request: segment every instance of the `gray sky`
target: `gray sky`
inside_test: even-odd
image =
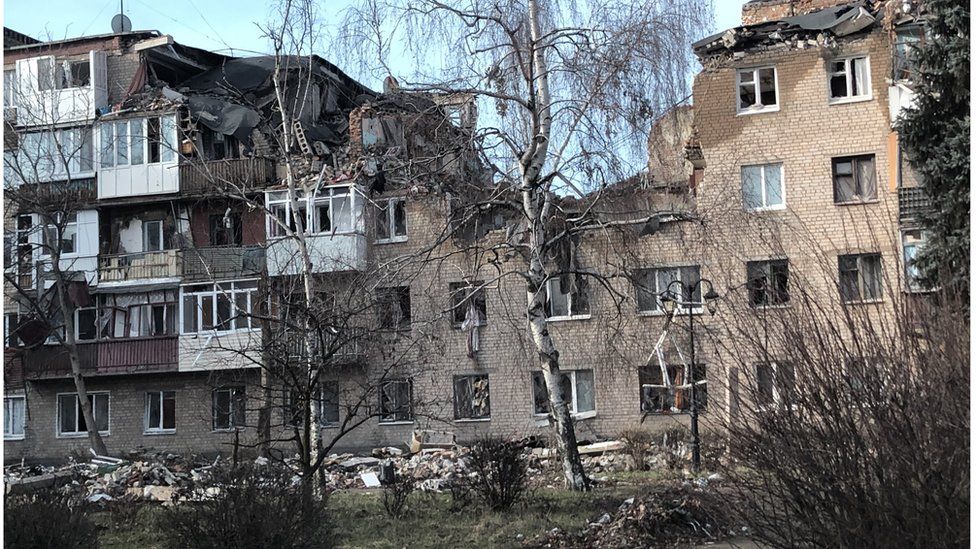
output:
[[[250,52],[264,52],[268,50],[256,25],[269,19],[268,0],[168,0],[161,2],[154,0],[124,0],[124,10],[136,30],[152,29],[171,35],[180,43],[229,54],[232,48],[240,55],[246,55]],[[5,0],[4,5],[4,26],[40,39],[54,39],[107,33],[111,32],[110,21],[119,9],[119,0],[44,0],[42,5],[37,0]],[[741,6],[745,0],[715,0],[716,29],[725,29],[740,24]],[[325,17],[336,16],[353,0],[323,0],[322,4]],[[367,85],[378,85],[365,75],[356,75],[349,71],[352,76],[363,79]],[[328,52],[321,52],[324,58],[329,58]]]

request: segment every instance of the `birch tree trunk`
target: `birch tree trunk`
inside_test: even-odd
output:
[[[532,339],[540,358],[549,396],[551,413],[555,428],[567,487],[577,491],[588,490],[589,486],[578,451],[574,424],[562,389],[559,353],[549,332],[544,306],[546,275],[543,259],[546,223],[551,205],[546,188],[540,184],[540,175],[547,159],[552,123],[548,68],[545,55],[546,47],[540,27],[539,5],[536,0],[528,2],[532,60],[531,92],[533,100],[532,138],[520,162],[523,210],[529,227],[529,266],[527,278],[528,321]]]
[[[108,451],[100,434],[94,419],[91,400],[88,395],[80,358],[75,337],[74,310],[69,304],[66,294],[64,276],[59,267],[60,253],[54,251],[51,257],[54,280],[59,307],[62,312],[65,333],[63,343],[65,348],[68,352],[72,375],[83,416],[86,425],[88,437],[92,448],[98,455],[107,455]]]

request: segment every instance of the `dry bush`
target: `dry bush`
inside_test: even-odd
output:
[[[525,444],[523,440],[513,441],[498,437],[487,436],[478,440],[471,448],[469,455],[469,467],[478,475],[472,486],[491,510],[508,510],[525,496],[528,486],[528,466],[524,454]]]
[[[731,464],[724,469],[743,521],[752,529],[757,540],[770,547],[964,547],[969,540],[969,324],[963,303],[948,296],[889,296],[883,304],[840,306],[839,310],[800,294],[787,310],[740,315],[727,341],[736,342],[726,349],[738,363],[740,378],[731,418],[724,419],[730,442]],[[773,362],[785,366],[759,376],[757,365]]]
[[[83,508],[52,491],[47,491],[26,496],[5,496],[4,508],[4,547],[23,547],[79,549],[97,548],[99,544],[97,527],[87,516]]]
[[[400,474],[395,474],[390,482],[384,484],[383,489],[382,504],[388,516],[394,519],[400,519],[403,515],[410,496],[415,491],[415,484],[412,478],[406,475]]]
[[[640,429],[628,429],[621,432],[618,438],[624,443],[624,451],[630,458],[629,466],[630,470],[637,471],[646,471],[650,469],[650,465],[648,459],[655,444],[655,440],[652,434],[646,430]]]
[[[666,468],[670,471],[676,471],[681,469],[685,464],[689,455],[687,449],[687,445],[690,435],[686,428],[679,426],[673,426],[666,429],[661,433],[659,445],[661,449],[661,455],[664,461]]]

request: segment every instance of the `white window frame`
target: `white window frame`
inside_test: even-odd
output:
[[[97,147],[93,147],[94,164],[100,169],[110,169],[159,164],[174,163],[177,159],[177,125],[174,114],[149,117],[120,119],[104,121],[96,126],[97,130],[93,132],[93,136],[97,134],[98,138]],[[150,162],[149,149],[148,124],[149,118],[159,118],[160,136],[160,147],[159,160],[155,162]],[[133,147],[132,128],[137,126],[140,128],[141,134],[137,139],[141,142],[142,154],[141,162],[132,164],[132,151]],[[125,140],[118,140],[117,124],[124,123],[126,130]],[[126,163],[118,163],[119,146],[125,146]],[[112,159],[108,163],[105,159]]]
[[[595,370],[588,368],[577,370],[566,370],[560,371],[561,375],[565,375],[570,378],[571,394],[564,396],[570,409],[571,416],[575,419],[585,419],[595,417],[597,413],[596,385]],[[580,412],[578,404],[578,389],[577,372],[590,372],[593,384],[591,388],[593,395],[593,409]],[[546,417],[549,413],[536,413],[534,409],[534,402],[535,396],[533,393],[533,415],[538,418]],[[541,376],[545,387],[544,374],[540,369],[532,372],[533,376]],[[534,379],[533,381],[533,392],[534,390]],[[549,391],[547,385],[545,390]]]
[[[222,281],[214,283],[200,283],[181,286],[179,297],[179,326],[178,333],[183,334],[222,334],[252,331],[261,329],[251,317],[257,303],[258,279],[242,279],[240,280]],[[222,330],[217,328],[217,311],[218,295],[224,295],[229,298],[231,306],[230,318],[234,324],[245,320],[250,327],[234,327]],[[196,329],[191,331],[185,326],[186,314],[186,297],[195,297],[196,307]],[[208,296],[212,298],[212,318],[215,324],[213,328],[203,328],[203,299]],[[242,318],[238,316],[237,298],[238,294],[246,294],[248,310]],[[186,289],[205,285],[211,288],[207,291],[188,291]],[[255,283],[253,287],[238,288],[238,284]]]
[[[5,441],[20,440],[24,440],[26,435],[26,395],[20,394],[4,395],[4,434],[3,438]],[[21,416],[22,420],[19,426],[19,431],[17,433],[12,421],[13,414],[10,413],[10,407],[14,401],[20,401],[23,408]]]
[[[99,337],[98,328],[99,321],[98,312],[98,308],[94,306],[87,307],[76,308],[74,312],[74,334],[76,342],[83,342],[96,341]],[[95,311],[95,329],[96,327],[95,337],[91,339],[80,339],[80,317],[81,311],[91,310]]]
[[[379,425],[411,425],[415,424],[417,418],[413,400],[414,393],[413,378],[384,379],[380,384],[379,399],[380,397],[378,421]],[[384,419],[383,412],[383,388],[389,384],[406,384],[408,389],[408,403],[409,407],[408,411],[410,419]]]
[[[827,70],[827,88],[828,104],[832,105],[864,101],[873,99],[873,91],[871,77],[871,66],[869,56],[865,54],[863,55],[854,55],[836,58],[828,61]],[[866,93],[861,95],[854,95],[851,76],[853,68],[853,62],[858,59],[864,59],[865,65],[865,85]],[[832,77],[842,75],[844,76],[846,80],[846,89],[847,95],[839,97],[834,97],[831,83]],[[841,71],[833,71],[833,63],[844,62],[844,69]]]
[[[910,264],[916,254],[926,243],[926,233],[920,229],[905,229],[901,231],[901,257],[902,261],[905,291],[909,293],[927,293],[933,289],[924,287],[918,282],[914,280],[917,273],[917,268]],[[912,258],[908,258],[908,250],[911,247],[914,251]],[[916,275],[912,275],[913,270]]]
[[[842,254],[838,256],[838,288],[841,293],[841,303],[848,304],[871,303],[877,303],[883,301],[884,297],[884,264],[881,252],[865,252],[861,253]],[[843,295],[843,282],[841,278],[842,273],[840,263],[841,259],[851,257],[856,259],[858,290],[858,299],[845,299]],[[865,260],[870,257],[877,257],[879,270],[878,295],[873,297],[865,297]]]
[[[780,110],[780,90],[778,84],[778,69],[773,65],[761,66],[737,69],[735,81],[735,102],[737,115],[745,115],[772,112],[776,112]],[[763,105],[760,103],[761,99],[758,74],[760,70],[773,69],[774,87],[776,98],[776,103],[772,105]],[[743,84],[741,79],[742,73],[752,73],[754,90],[756,101],[753,105],[745,108],[741,108],[740,90]]]
[[[570,320],[583,320],[591,318],[591,313],[573,314],[573,296],[572,292],[570,292],[566,294],[563,294],[567,296],[567,310],[570,314],[566,315],[550,316],[546,317],[547,322],[554,322]],[[551,296],[553,291],[552,286],[555,283],[559,283],[560,277],[556,276],[547,280],[545,289],[546,293],[546,302],[551,303]],[[590,305],[592,308],[592,303]]]
[[[23,346],[22,342],[19,342],[19,336],[17,337],[19,345],[11,345],[11,337],[16,329],[19,328],[20,318],[20,313],[18,309],[17,311],[4,311],[4,348],[14,348]]]
[[[377,235],[374,243],[381,244],[399,242],[404,242],[408,240],[409,227],[406,212],[406,199],[402,197],[393,197],[395,198],[382,199],[375,201],[377,205],[384,204],[386,208],[381,212],[378,207],[376,210],[377,215],[384,215],[386,218],[386,224],[389,236],[388,238],[381,238]],[[404,232],[402,235],[396,234],[395,209],[397,203],[402,203],[404,210]]]
[[[166,250],[164,239],[163,222],[162,220],[149,220],[147,221],[142,221],[143,252],[148,253],[161,252]],[[157,234],[160,248],[157,250],[149,250],[148,245],[150,241],[149,237],[151,231],[150,227],[159,227],[155,231]]]
[[[637,302],[639,316],[663,316],[667,314],[664,310],[660,301],[660,294],[668,289],[667,287],[661,288],[658,284],[658,271],[666,270],[671,271],[677,271],[677,279],[686,285],[687,283],[682,276],[682,270],[692,268],[697,269],[697,275],[700,280],[701,276],[701,265],[685,264],[683,265],[669,265],[645,268],[640,270],[642,273],[653,272],[655,287],[653,293],[658,307],[654,310],[644,310],[640,309],[639,300]],[[682,305],[678,305],[674,314],[683,315],[687,314],[687,309]],[[692,308],[692,314],[700,314],[704,311],[702,306]],[[699,287],[697,292],[701,293],[701,288]]]
[[[742,192],[743,208],[745,211],[754,212],[784,210],[786,209],[786,193],[785,170],[783,161],[764,164],[756,164],[742,165],[740,168],[740,187]],[[759,168],[760,180],[760,196],[762,205],[751,209],[746,203],[745,196],[745,170],[748,168]],[[774,205],[770,205],[766,203],[767,197],[767,180],[766,175],[767,169],[779,167],[780,177],[780,189],[781,203]]]
[[[70,212],[68,221],[64,222],[64,229],[61,236],[61,241],[62,247],[66,238],[69,233],[73,235],[74,249],[72,252],[67,252],[61,251],[60,255],[60,259],[73,258],[80,255],[79,249],[78,212]],[[41,236],[43,245],[41,246],[39,255],[43,258],[50,258],[51,254],[49,249],[50,243],[47,242],[48,230],[52,230],[57,231],[57,224],[45,224],[43,232]],[[64,212],[56,212],[52,214],[60,219]],[[70,217],[74,217],[73,222]]]
[[[354,184],[322,187],[316,195],[306,196],[298,191],[296,200],[305,211],[303,223],[306,235],[324,234],[329,235],[360,234],[362,230],[362,210],[361,203],[365,200],[359,190]],[[287,191],[270,191],[265,194],[266,208],[266,232],[268,240],[277,240],[287,236],[272,214],[273,210],[277,207],[284,207],[286,224],[290,224],[292,204]],[[350,221],[350,228],[346,230],[332,230],[335,226],[335,204],[344,198],[348,198]],[[316,214],[318,205],[329,205],[330,228],[324,229],[319,226],[319,220]]]
[[[148,435],[163,434],[172,434],[176,432],[176,419],[175,415],[176,401],[176,390],[155,390],[153,391],[147,391],[143,394],[146,396],[144,414],[144,434]],[[163,406],[167,393],[171,393],[174,401],[174,426],[170,428],[163,427],[164,419]],[[156,398],[159,402],[159,426],[154,426],[150,425],[150,409],[151,399]]]
[[[78,418],[82,415],[80,399],[76,393],[68,392],[66,393],[57,393],[55,402],[56,408],[55,418],[56,422],[55,430],[57,438],[79,438],[87,436],[87,430],[83,431],[61,432],[61,412],[60,402],[62,396],[74,396],[76,407],[76,428],[78,425]],[[87,391],[88,396],[91,401],[93,419],[95,419],[96,407],[94,401],[95,397],[99,395],[105,395],[107,399],[107,421],[108,429],[103,431],[98,431],[101,436],[109,436],[111,433],[111,396],[109,391]]]

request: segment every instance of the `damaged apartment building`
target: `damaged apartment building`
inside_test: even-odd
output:
[[[262,412],[281,430],[296,425],[287,391],[269,393],[263,367],[280,346],[286,362],[309,359],[276,343],[262,317],[289,323],[289,310],[313,311],[301,298],[281,306],[276,288],[301,293],[301,277],[311,269],[329,312],[346,305],[354,330],[326,325],[318,349],[335,345],[316,396],[323,442],[344,433],[337,449],[400,445],[427,431],[466,441],[483,434],[548,434],[547,397],[537,355],[527,335],[525,281],[506,274],[519,259],[503,251],[517,229],[491,209],[460,221],[458,203],[491,194],[491,185],[470,144],[478,113],[469,97],[401,92],[389,77],[380,93],[359,84],[323,58],[281,58],[285,73],[312,84],[288,86],[288,120],[276,109],[272,57],[230,57],[182,45],[149,30],[43,43],[4,29],[21,40],[6,42],[4,68],[5,121],[17,137],[5,142],[5,186],[52,185],[75,198],[63,224],[60,270],[70,274],[75,337],[99,429],[111,453],[138,449],[227,453],[235,442],[256,445]],[[744,23],[693,45],[703,67],[694,82],[694,104],[665,114],[651,133],[649,173],[608,188],[595,207],[585,197],[565,197],[562,209],[613,219],[620,230],[583,234],[560,252],[545,288],[549,328],[560,350],[563,387],[581,440],[607,439],[641,423],[656,428],[687,421],[691,382],[697,382],[703,414],[729,412],[738,372],[720,350],[702,343],[695,366],[681,365],[688,350],[680,333],[662,350],[657,343],[668,322],[658,296],[672,280],[710,279],[724,300],[770,311],[789,306],[791,292],[799,282],[836,301],[867,306],[887,298],[884,285],[901,282],[900,292],[922,291],[911,280],[911,257],[923,240],[912,216],[923,203],[892,126],[899,109],[912,102],[906,44],[921,38],[912,9],[904,14],[880,3],[766,0],[745,3]],[[5,459],[60,458],[88,447],[67,353],[52,335],[59,322],[39,317],[23,300],[44,295],[52,284],[43,244],[47,229],[39,212],[8,209],[5,302]],[[68,143],[77,154],[64,164],[30,161],[39,151],[62,150],[51,142]],[[599,270],[614,292],[580,277],[560,275],[559,270]],[[731,307],[720,306],[715,316],[700,316],[705,332],[729,320]],[[305,238],[294,239],[296,207]]]

